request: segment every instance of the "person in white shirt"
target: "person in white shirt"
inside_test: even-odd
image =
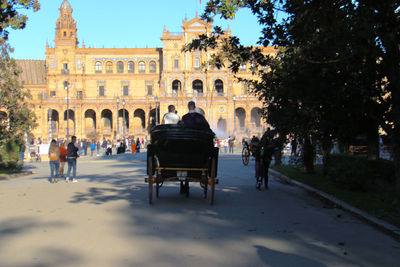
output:
[[[163,116],[162,123],[163,124],[177,124],[180,120],[179,114],[178,116],[176,113],[176,111],[174,105],[169,105],[168,108],[168,113],[167,113]]]

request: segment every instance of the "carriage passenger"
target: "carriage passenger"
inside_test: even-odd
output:
[[[162,123],[163,124],[177,124],[180,120],[180,118],[175,109],[175,106],[173,105],[169,105],[168,108],[168,113],[167,113],[163,116]]]
[[[201,113],[196,112],[196,107],[195,102],[189,100],[188,105],[189,112],[182,117],[182,123],[187,126],[193,128],[210,130],[210,127],[207,121]]]

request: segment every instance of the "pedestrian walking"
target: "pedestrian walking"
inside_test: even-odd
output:
[[[291,142],[291,156],[296,155],[297,155],[297,142],[295,137],[294,136]]]
[[[137,138],[136,145],[136,152],[139,153],[140,153],[140,149],[141,145],[139,138]]]
[[[24,157],[26,148],[25,143],[24,141],[21,141],[20,148],[20,155],[22,163],[24,161]]]
[[[92,141],[90,145],[91,157],[93,157],[94,152],[96,148],[96,146],[94,142]]]
[[[71,141],[68,145],[67,148],[67,161],[68,165],[67,176],[65,180],[67,182],[69,182],[70,178],[72,178],[72,182],[77,182],[76,176],[77,162],[77,158],[79,157],[78,153],[79,149],[76,144],[76,136],[72,136]],[[70,176],[71,172],[71,168],[72,170],[72,177]]]
[[[111,140],[107,140],[107,144],[106,153],[107,156],[111,156],[112,154],[112,144]]]
[[[60,154],[60,150],[58,146],[56,141],[53,139],[50,144],[49,150],[48,152],[50,167],[50,169],[51,183],[58,182],[59,166],[60,162],[59,160]]]
[[[273,141],[273,135],[270,130],[269,127],[266,132],[264,134],[261,139],[260,160],[260,168],[259,172],[261,177],[263,177],[264,181],[265,189],[269,189],[268,183],[269,177],[268,173],[273,154],[274,154],[275,148]],[[257,188],[261,190],[261,181],[257,181]]]
[[[86,139],[82,139],[84,140],[81,142],[83,148],[84,156],[87,156],[87,151],[88,149],[89,143]]]
[[[134,139],[132,139],[131,144],[131,153],[134,154],[136,153],[136,143]]]
[[[104,157],[106,155],[107,143],[106,139],[103,137],[103,140],[101,145],[103,154]]]
[[[97,155],[98,156],[99,156],[100,150],[100,141],[97,141],[96,145]]]
[[[65,141],[61,143],[60,148],[60,162],[59,173],[59,177],[64,177],[64,170],[65,164],[67,161],[67,154],[66,143]]]
[[[234,153],[234,145],[235,137],[233,136],[231,137],[230,135],[228,139],[229,147],[229,153]]]
[[[250,142],[249,148],[252,155],[254,156],[255,160],[255,173],[256,185],[257,189],[260,189],[261,187],[262,172],[261,157],[261,143],[259,139],[255,136],[254,135]]]
[[[228,153],[228,149],[229,143],[228,139],[223,139],[222,142],[224,149],[224,153],[227,154]]]

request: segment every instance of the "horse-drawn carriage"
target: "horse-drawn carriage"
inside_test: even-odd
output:
[[[189,182],[199,182],[204,192],[204,197],[207,198],[207,193],[209,189],[209,202],[212,206],[214,200],[215,184],[219,183],[216,178],[218,165],[218,148],[214,147],[214,140],[215,134],[210,130],[206,130],[189,128],[184,125],[167,124],[165,125],[159,125],[154,128],[151,133],[151,141],[147,148],[147,170],[148,178],[146,178],[149,188],[149,202],[151,205],[153,198],[153,184],[156,188],[156,197],[159,198],[159,190],[165,182],[178,181],[187,185],[186,196],[190,196],[188,188]]]

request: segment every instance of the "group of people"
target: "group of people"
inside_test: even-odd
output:
[[[229,153],[234,153],[234,149],[235,137],[233,136],[229,136],[228,138],[224,139],[216,139],[215,146],[221,149],[220,150],[221,152],[223,147],[224,149],[224,153],[228,153],[228,149],[229,149]]]
[[[169,112],[164,115],[162,120],[162,124],[179,124],[177,123],[183,124],[189,127],[197,129],[210,129],[209,123],[207,121],[202,114],[201,114],[197,111],[196,106],[194,101],[189,101],[188,104],[188,113],[182,116],[182,119],[180,119],[179,115],[178,115],[174,105],[169,105],[168,107],[168,111]]]
[[[254,135],[250,141],[249,148],[255,159],[255,171],[256,187],[260,190],[262,185],[263,179],[264,181],[265,189],[269,189],[268,182],[269,177],[268,173],[271,161],[273,156],[275,156],[275,159],[280,158],[276,155],[280,154],[280,139],[278,135],[274,139],[274,134],[269,127],[260,139]],[[247,142],[243,140],[243,142]]]
[[[111,155],[113,144],[111,141],[104,138],[102,142],[96,141],[89,142],[85,140],[79,141],[78,145],[76,136],[72,136],[71,142],[67,144],[64,141],[60,143],[53,139],[50,144],[48,153],[50,168],[50,179],[51,183],[57,183],[59,178],[64,178],[64,170],[66,162],[68,167],[64,182],[77,182],[76,176],[77,164],[77,158],[82,154],[87,155],[87,149],[90,148],[92,157],[95,150],[97,150],[98,156],[101,148],[104,155]],[[173,105],[168,106],[168,113],[165,114],[162,120],[162,124],[176,124],[180,123],[192,128],[201,129],[211,129],[205,117],[197,111],[195,103],[191,100],[188,104],[189,112],[180,118]],[[118,140],[116,144],[117,153],[124,153],[129,145],[131,149],[132,153],[139,153],[141,148],[147,145],[147,137],[141,140],[137,137],[136,142],[134,139],[128,140]],[[189,188],[181,184],[181,193],[185,193],[182,188]],[[234,139],[230,138],[232,141],[232,148]]]
[[[64,178],[64,171],[65,163],[67,163],[68,167],[65,179],[65,182],[69,182],[70,180],[73,182],[77,182],[76,175],[77,163],[77,159],[79,156],[78,152],[79,150],[76,143],[76,136],[72,136],[71,141],[67,146],[65,141],[59,146],[54,139],[51,141],[48,154],[49,158],[51,179],[51,183],[57,183],[59,177]],[[72,171],[72,177],[71,174],[71,169]]]
[[[116,147],[116,153],[118,154],[125,153],[129,147],[132,154],[139,153],[140,153],[141,148],[145,148],[145,143],[147,143],[147,137],[146,140],[142,138],[142,140],[141,141],[138,137],[135,142],[134,138],[130,138],[132,139],[125,139],[117,140]],[[109,149],[106,153],[106,155],[111,155],[111,148],[109,148]]]

